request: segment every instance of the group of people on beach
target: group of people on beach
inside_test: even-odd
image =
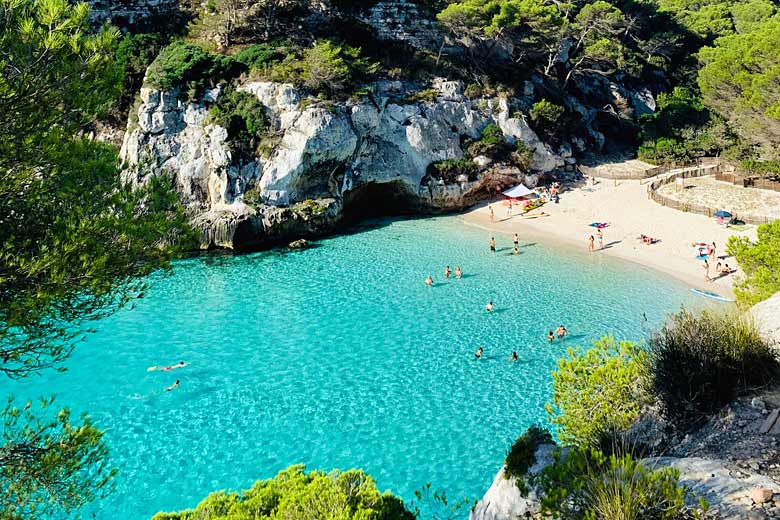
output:
[[[600,227],[597,231],[596,236],[598,240],[598,249],[601,250],[604,248],[603,241],[603,232]],[[592,235],[590,235],[588,241],[588,249],[590,253],[594,252],[595,248],[595,242],[596,238]]]
[[[704,271],[705,281],[712,282],[718,278],[723,277],[735,272],[735,269],[731,268],[728,263],[722,264],[716,254],[716,245],[714,241],[710,243],[695,243],[691,245],[698,250],[698,256],[703,259],[702,267]],[[714,270],[717,277],[714,278],[710,276],[711,265],[709,260],[717,260]]]

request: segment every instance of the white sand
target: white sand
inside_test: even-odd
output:
[[[647,198],[647,184],[641,185],[639,181],[616,181],[600,179],[594,188],[568,190],[561,195],[559,204],[547,203],[540,209],[532,211],[531,215],[545,212],[548,216],[530,219],[519,216],[507,217],[507,207],[501,202],[492,202],[496,221],[490,224],[487,202],[462,216],[467,224],[479,226],[503,234],[519,233],[521,242],[531,240],[557,244],[561,247],[576,247],[588,256],[588,237],[597,231],[587,225],[593,222],[608,222],[610,226],[603,230],[605,250],[595,250],[594,255],[610,255],[641,264],[674,277],[693,287],[712,291],[724,296],[733,296],[732,286],[734,274],[706,282],[702,262],[694,258],[693,242],[716,242],[716,256],[725,256],[726,244],[730,235],[738,235],[756,239],[756,227],[740,232],[718,226],[715,219],[700,215],[685,213],[660,205]],[[638,239],[640,233],[662,240],[654,245],[644,245]],[[737,268],[734,257],[720,261]],[[715,276],[713,264],[709,275]]]

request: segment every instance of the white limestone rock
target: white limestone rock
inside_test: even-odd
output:
[[[750,312],[763,338],[771,345],[777,349],[780,349],[780,293],[778,293],[768,299],[757,304],[751,308]]]

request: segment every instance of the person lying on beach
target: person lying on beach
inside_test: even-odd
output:
[[[479,347],[475,354],[475,359],[479,359],[482,357],[483,353],[483,348],[481,347]]]
[[[722,269],[719,269],[719,273],[724,276],[732,273],[736,271],[736,269],[733,269],[726,263]]]
[[[517,351],[513,351],[511,357],[510,355],[510,360],[512,361],[516,361],[518,360],[518,356],[516,352]]]
[[[180,383],[181,382],[177,379],[173,384],[165,388],[165,391],[171,391],[179,387]]]
[[[651,245],[657,242],[658,240],[643,234],[639,236],[642,243],[647,245]]]
[[[432,277],[429,275],[425,280],[426,287],[427,286],[432,286],[434,282],[433,281]]]
[[[568,332],[564,325],[561,324],[556,330],[556,334],[559,339],[563,339],[567,334]]]
[[[447,265],[445,268],[444,274],[446,279],[449,279],[452,273],[452,272],[449,266]]]
[[[462,277],[462,271],[460,267],[461,266],[456,266],[455,273],[456,278],[459,279]]]
[[[485,307],[488,312],[492,312],[494,308],[493,302],[491,301],[489,301]]]
[[[549,331],[547,338],[550,343],[552,343],[554,339],[554,336],[553,331]]]

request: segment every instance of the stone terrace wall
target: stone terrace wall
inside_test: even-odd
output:
[[[414,3],[404,0],[385,0],[375,3],[362,18],[363,22],[372,27],[377,38],[381,40],[402,42],[418,49],[437,49],[443,39],[443,35],[429,13],[423,8]]]

